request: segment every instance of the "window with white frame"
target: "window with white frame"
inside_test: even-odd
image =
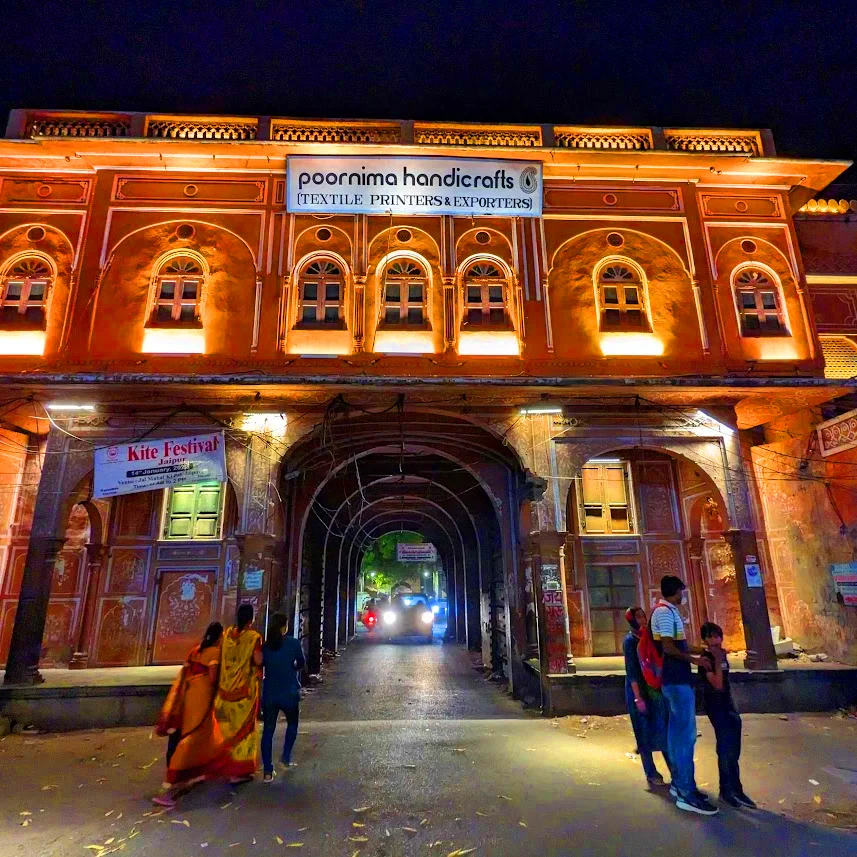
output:
[[[411,259],[398,259],[391,262],[385,269],[382,291],[381,327],[422,328],[428,327],[427,300],[427,291],[428,279],[422,266]]]
[[[508,285],[506,277],[498,266],[488,261],[477,261],[470,265],[465,272],[463,280],[463,288],[464,308],[462,324],[465,329],[483,329],[492,330],[505,329],[509,327],[508,298]]]
[[[2,282],[2,299],[0,299],[0,322],[5,328],[44,329],[46,322],[46,310],[47,300],[52,281],[52,270],[46,261],[36,256],[27,256],[15,262],[6,273]]]
[[[581,472],[579,498],[581,533],[588,535],[630,534],[635,531],[633,515],[630,471],[627,462],[591,460],[584,465]]]
[[[338,329],[344,327],[343,299],[345,278],[340,265],[331,258],[314,259],[304,266],[299,276],[299,306],[296,326],[306,328]]]
[[[165,262],[160,268],[156,277],[153,308],[150,320],[150,326],[166,327],[197,327],[201,325],[199,311],[204,281],[204,273],[200,262],[192,256],[177,256]]]
[[[637,271],[631,266],[618,263],[611,263],[601,268],[598,274],[599,322],[601,331],[649,331],[650,327],[646,310],[644,285]]]
[[[748,268],[741,271],[735,278],[734,284],[736,305],[740,322],[742,336],[775,336],[788,335],[785,313],[779,286],[767,272],[758,268]]]

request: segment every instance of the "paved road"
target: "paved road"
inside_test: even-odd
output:
[[[712,819],[681,813],[661,794],[646,791],[637,764],[624,757],[632,744],[625,720],[602,721],[602,731],[545,721],[527,714],[473,669],[466,651],[446,644],[381,644],[362,639],[350,647],[306,702],[294,769],[270,787],[256,782],[235,791],[215,783],[192,794],[172,813],[154,816],[146,798],[159,784],[163,742],[138,728],[55,736],[11,736],[0,744],[0,855],[91,856],[117,848],[133,857],[231,857],[291,853],[315,857],[446,857],[457,849],[475,848],[474,857],[544,855],[718,855],[857,855],[857,836],[780,818],[773,797],[768,810],[724,813]],[[748,789],[761,790],[771,772],[759,761],[747,766]],[[709,777],[713,768],[710,736],[705,733],[700,750]],[[756,720],[789,729],[793,724]],[[85,846],[106,845],[103,852]]]

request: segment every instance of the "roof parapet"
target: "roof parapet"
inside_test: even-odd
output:
[[[629,151],[668,150],[682,152],[735,154],[753,157],[776,157],[770,131],[739,129],[665,129],[657,127],[615,127],[369,120],[318,120],[266,117],[243,117],[19,109],[11,111],[5,135],[7,139],[84,137],[142,138],[233,141],[276,141],[327,144],[331,143],[400,144],[529,148],[554,147],[568,149]]]

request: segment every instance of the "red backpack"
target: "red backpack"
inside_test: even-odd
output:
[[[649,688],[658,691],[662,690],[663,672],[663,653],[659,652],[651,632],[651,620],[642,630],[640,639],[638,644],[637,651],[644,679]]]

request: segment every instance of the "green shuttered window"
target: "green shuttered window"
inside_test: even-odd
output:
[[[169,489],[166,505],[163,533],[166,540],[203,540],[220,538],[223,501],[223,485],[218,482],[206,482],[180,486]]]

